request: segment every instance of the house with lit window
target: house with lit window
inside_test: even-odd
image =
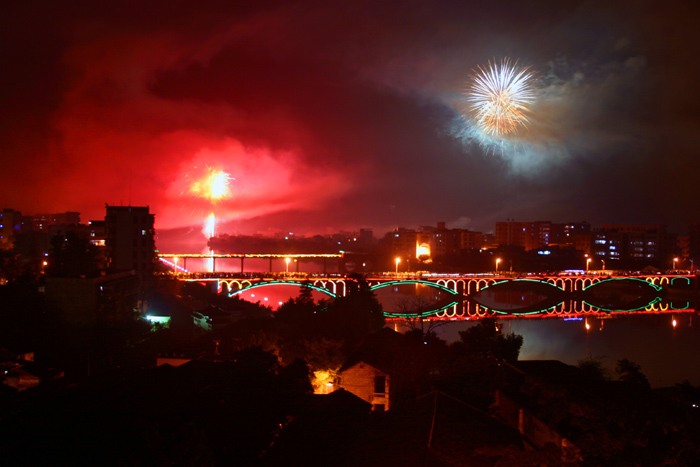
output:
[[[345,366],[340,370],[334,384],[334,389],[343,389],[349,392],[371,404],[374,411],[384,411],[390,409],[391,405],[390,396],[391,379],[389,374],[363,361],[359,361]]]

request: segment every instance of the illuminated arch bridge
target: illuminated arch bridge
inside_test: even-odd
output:
[[[485,288],[498,283],[515,281],[547,284],[560,291],[567,292],[583,291],[598,283],[621,280],[628,280],[644,282],[659,291],[666,286],[693,286],[696,276],[664,275],[634,276],[536,276],[524,278],[516,278],[503,276],[485,275],[483,276],[406,278],[396,277],[369,277],[364,279],[373,290],[394,286],[407,285],[422,285],[435,288],[452,295],[472,296]],[[180,280],[202,282],[216,282],[218,291],[223,293],[224,289],[232,296],[249,289],[275,285],[310,286],[314,289],[331,297],[346,296],[349,283],[355,282],[353,278],[320,276],[296,277],[287,277],[283,275],[269,279],[264,276],[235,277],[237,275],[212,273],[177,274]]]
[[[535,278],[477,277],[405,279],[389,278],[365,278],[371,290],[409,285],[430,287],[445,293],[445,298],[430,310],[419,313],[420,316],[430,316],[449,319],[464,317],[476,317],[505,315],[526,317],[532,316],[595,313],[630,312],[654,312],[693,311],[688,302],[670,305],[662,303],[660,296],[664,287],[670,285],[691,286],[691,277],[681,276],[655,276],[617,277],[603,276],[539,277]],[[218,292],[234,296],[244,292],[264,287],[284,285],[298,287],[307,286],[331,298],[346,296],[354,279],[337,277],[289,278],[251,278],[217,277],[201,273],[198,277],[181,277],[184,281],[211,282]],[[521,311],[501,311],[486,307],[474,300],[474,295],[488,288],[501,285],[508,282],[519,282],[527,286],[551,287],[553,294],[562,298],[539,309],[531,307]],[[627,281],[640,287],[656,298],[650,299],[648,303],[638,304],[631,308],[622,310],[608,310],[597,307],[579,298],[574,298],[577,292],[585,292],[603,282]],[[384,312],[389,317],[403,317],[398,313]]]
[[[234,279],[218,279],[218,290],[223,292],[223,287],[227,287],[229,297],[234,296],[243,292],[258,288],[277,285],[305,286],[325,294],[332,298],[346,295],[347,291],[347,280],[317,280],[313,281],[291,280],[269,280],[253,281]],[[423,285],[443,291],[451,295],[459,295],[459,293],[443,285],[434,282],[419,280],[390,280],[388,281],[367,281],[370,285],[370,290],[376,290],[387,287],[406,285]]]

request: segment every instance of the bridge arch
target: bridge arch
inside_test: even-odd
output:
[[[229,292],[229,297],[232,297],[244,291],[252,290],[252,289],[270,286],[279,285],[283,285],[287,286],[290,285],[294,286],[295,285],[300,287],[304,286],[328,295],[333,298],[337,298],[337,295],[327,289],[307,282],[297,281],[283,281],[273,280],[271,281],[263,281],[251,283],[249,286],[240,289],[233,292]]]
[[[444,285],[434,282],[422,280],[397,280],[393,281],[381,282],[370,286],[370,290],[377,290],[381,288],[402,285],[415,285],[413,284],[423,285],[439,289],[448,293],[452,295],[457,295],[457,292],[449,288]]]
[[[461,282],[463,286],[463,281],[459,281],[455,279],[440,279],[436,281],[436,283],[445,286],[443,287],[450,288],[455,292],[459,293],[459,289],[458,284]]]
[[[331,292],[337,297],[347,295],[347,286],[345,280],[324,279],[314,280],[313,285],[319,287]]]
[[[229,297],[234,285],[237,286],[236,290],[241,290],[248,287],[252,285],[252,281],[245,279],[244,280],[232,279],[228,280],[224,279],[219,279],[219,283],[218,288],[220,292],[222,291],[224,284],[227,288],[227,292],[229,293]]]
[[[687,285],[690,285],[691,283],[690,279],[691,278],[682,276],[683,277],[675,277],[670,280],[671,285],[674,285],[675,282],[681,280],[685,280]]]
[[[652,281],[651,281],[636,277],[613,277],[611,278],[604,279],[597,282],[592,283],[587,287],[583,290],[586,290],[594,286],[605,282],[620,281],[636,281],[647,284],[648,286],[653,288],[657,292],[662,290],[661,284],[656,284]],[[668,278],[664,277],[667,281],[668,284]]]

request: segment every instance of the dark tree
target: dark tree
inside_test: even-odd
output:
[[[615,371],[621,381],[624,381],[646,387],[650,387],[647,377],[641,371],[641,366],[625,358],[618,361]]]
[[[483,318],[477,325],[459,333],[465,351],[469,354],[479,354],[485,356],[492,356],[500,360],[511,361],[517,361],[523,342],[523,337],[512,332],[504,334],[496,319],[492,318]]]
[[[310,287],[310,283],[304,283],[300,288],[299,296],[295,299],[291,298],[281,306],[275,314],[275,317],[282,322],[300,326],[306,326],[313,317],[316,310],[312,294],[313,289]]]
[[[305,361],[300,359],[295,359],[289,366],[280,368],[280,375],[284,389],[290,394],[309,394],[313,392],[313,387],[311,383],[311,371]]]
[[[603,365],[603,357],[590,355],[585,358],[577,362],[577,366],[582,372],[585,378],[598,381],[609,380],[610,376],[608,369]]]
[[[384,327],[385,321],[382,307],[369,285],[362,277],[355,275],[354,280],[348,282],[347,296],[339,297],[329,304],[323,312],[318,315],[319,319],[315,320],[317,332],[332,338],[345,340],[344,351],[349,352],[356,348],[367,335]]]

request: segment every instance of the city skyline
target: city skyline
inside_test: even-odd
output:
[[[406,2],[335,4],[305,0],[297,2],[258,2],[245,6],[177,3],[166,7],[107,4],[87,12],[76,5],[13,5],[3,20],[3,54],[9,71],[1,77],[5,119],[1,121],[3,206],[27,213],[80,211],[84,221],[103,218],[103,204],[150,206],[161,237],[202,237],[202,221],[215,210],[220,233],[244,234],[279,229],[310,235],[367,227],[380,234],[398,228],[446,222],[448,227],[487,232],[504,219],[627,224],[664,224],[682,236],[697,217],[698,130],[695,53],[700,45],[688,37],[697,8],[685,1],[667,7],[624,1],[598,2],[474,4],[446,1],[422,5]],[[477,67],[508,57],[535,73],[537,96],[528,127],[505,140],[482,138],[470,119],[464,94]],[[230,196],[215,202],[190,195],[188,177],[211,168],[230,174]]]

